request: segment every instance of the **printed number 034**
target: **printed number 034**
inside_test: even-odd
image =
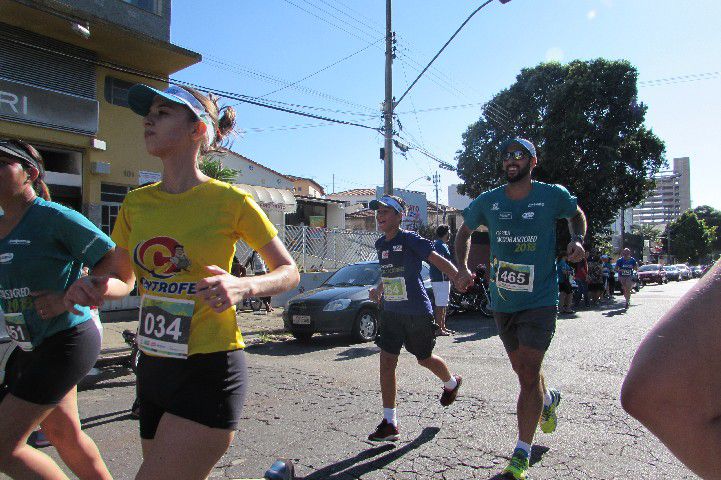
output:
[[[512,271],[503,271],[500,276],[500,278],[503,282],[510,283],[524,284],[526,281],[526,273],[520,272],[517,273]]]
[[[177,342],[181,335],[180,327],[181,323],[181,318],[175,318],[170,325],[166,329],[166,319],[163,315],[159,315],[156,317],[151,313],[147,313],[144,322],[144,330],[146,335],[152,334],[157,338],[161,338],[167,334],[171,336]]]

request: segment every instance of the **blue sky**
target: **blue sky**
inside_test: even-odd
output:
[[[645,124],[666,142],[668,163],[675,157],[691,157],[692,206],[707,204],[721,210],[716,149],[720,137],[718,116],[721,112],[721,38],[717,19],[721,17],[721,3],[716,0],[673,1],[665,0],[512,0],[509,4],[491,3],[475,16],[397,108],[403,136],[443,160],[455,164],[454,157],[461,144],[461,135],[479,116],[481,104],[514,82],[519,70],[546,61],[603,58],[628,60],[639,69],[639,98],[649,106]],[[381,127],[380,104],[384,95],[384,56],[385,0],[219,0],[199,2],[173,1],[172,42],[203,54],[204,62],[176,74],[175,78],[218,89],[314,108],[305,110],[374,127]],[[377,155],[383,139],[376,131],[357,127],[328,125],[321,121],[243,104],[237,105],[238,125],[246,132],[234,141],[232,149],[283,173],[311,177],[331,191],[335,174],[335,191],[382,185],[384,168]],[[398,38],[399,57],[394,63],[394,94],[399,96],[455,30],[482,1],[393,0],[393,28]],[[448,184],[460,182],[453,172],[439,169],[436,162],[412,149],[407,157],[395,154],[395,186],[427,191],[430,200],[434,198],[433,185],[423,178],[438,171],[441,175],[439,200],[446,202]],[[286,86],[352,54],[356,55],[290,87]]]

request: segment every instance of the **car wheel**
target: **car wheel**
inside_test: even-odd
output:
[[[369,308],[365,308],[359,312],[355,320],[352,332],[352,335],[355,340],[362,342],[368,342],[374,340],[377,334],[378,328],[378,312]]]
[[[291,331],[291,333],[294,338],[300,342],[304,343],[308,343],[311,339],[313,332],[307,332]]]

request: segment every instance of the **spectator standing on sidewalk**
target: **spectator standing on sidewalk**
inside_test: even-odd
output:
[[[601,255],[603,277],[604,279],[604,296],[609,299],[613,298],[614,293],[615,289],[615,278],[613,265],[610,260],[610,256],[606,254]]]
[[[586,308],[589,307],[590,303],[589,297],[588,280],[588,269],[587,254],[582,259],[574,263],[574,278],[577,285],[577,289],[575,293],[575,305],[577,310],[581,305],[582,300]]]
[[[267,268],[265,263],[261,256],[254,249],[251,254],[246,261],[244,265],[245,268],[250,268],[253,272],[254,276],[266,275],[267,271]],[[269,295],[264,297],[260,297],[260,299],[268,314],[274,310],[271,305],[272,298]]]
[[[589,294],[592,306],[598,305],[604,290],[603,267],[599,257],[594,253],[588,256],[588,277],[587,275]]]
[[[381,271],[381,280],[378,286],[371,289],[370,295],[371,300],[382,303],[379,332],[375,343],[380,347],[380,381],[383,409],[383,420],[367,438],[372,441],[398,441],[399,435],[396,408],[396,396],[397,392],[396,373],[398,358],[402,347],[415,356],[419,364],[432,372],[443,384],[440,402],[442,406],[449,406],[455,401],[462,383],[461,375],[452,374],[444,360],[433,353],[436,341],[435,325],[431,303],[424,287],[421,272],[423,260],[436,266],[452,280],[458,275],[455,266],[434,251],[432,243],[414,232],[399,229],[405,209],[404,201],[397,196],[384,195],[378,200],[370,201],[370,208],[376,210],[377,226],[385,234],[375,242]]]
[[[573,304],[573,290],[570,279],[573,274],[573,269],[566,261],[568,256],[566,252],[562,252],[557,258],[557,271],[559,287],[559,304],[558,309],[559,313],[564,313],[571,314],[576,312],[572,309]]]
[[[434,314],[436,322],[439,327],[437,334],[443,336],[449,336],[452,332],[446,328],[446,313],[450,292],[450,282],[447,276],[440,271],[435,265],[430,265],[430,277],[432,284],[433,294],[435,303],[434,308]],[[450,262],[454,261],[447,245],[451,237],[449,225],[439,225],[436,229],[436,239],[433,245],[434,251]]]

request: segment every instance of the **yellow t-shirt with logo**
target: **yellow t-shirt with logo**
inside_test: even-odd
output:
[[[195,282],[212,275],[206,270],[206,266],[216,265],[230,272],[236,242],[241,239],[254,249],[259,250],[277,236],[277,231],[265,214],[249,194],[226,183],[212,179],[183,193],[173,194],[162,191],[157,183],[131,191],[125,199],[119,212],[112,235],[114,243],[129,252],[137,280],[140,295],[159,297],[167,304],[177,303],[192,307],[187,355],[233,350],[245,347],[236,319],[235,306],[219,314],[214,311],[195,294]]]

